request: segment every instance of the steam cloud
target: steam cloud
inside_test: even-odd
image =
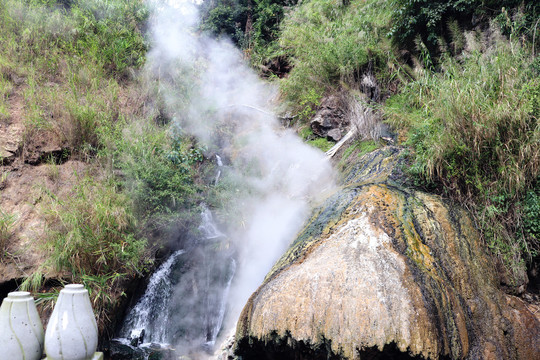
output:
[[[226,172],[224,176],[244,184],[234,201],[239,204],[238,211],[222,222],[228,225],[224,231],[238,250],[238,264],[235,278],[229,296],[230,318],[234,321],[250,295],[260,284],[271,267],[288,246],[308,216],[311,202],[324,191],[334,187],[332,168],[322,153],[305,144],[292,132],[281,128],[272,110],[272,104],[276,91],[258,78],[242,59],[242,53],[227,40],[216,40],[196,32],[198,17],[197,7],[191,2],[180,0],[164,2],[151,2],[150,6],[154,8],[150,30],[153,47],[148,55],[147,72],[158,82],[166,111],[183,131],[193,135],[210,150],[224,157]]]

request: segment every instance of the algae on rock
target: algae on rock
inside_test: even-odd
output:
[[[520,298],[510,296],[499,290],[494,267],[467,213],[463,210],[445,202],[441,197],[428,194],[403,186],[399,170],[400,150],[395,147],[387,147],[365,155],[345,178],[345,186],[320,207],[288,251],[276,264],[258,290],[251,296],[239,319],[236,337],[236,353],[244,359],[333,358],[359,359],[365,356],[442,359],[527,359],[540,358],[540,321]]]

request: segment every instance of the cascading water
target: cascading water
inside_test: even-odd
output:
[[[201,223],[198,228],[200,236],[193,239],[185,249],[174,252],[152,275],[144,293],[135,305],[129,311],[119,332],[119,336],[114,339],[113,356],[122,344],[124,354],[127,350],[146,358],[155,349],[171,349],[174,344],[184,343],[183,350],[190,351],[200,349],[211,350],[221,329],[226,309],[228,295],[236,269],[236,263],[231,249],[222,249],[227,242],[226,236],[217,228],[210,210],[205,207],[201,214]]]
[[[167,323],[170,311],[169,304],[172,291],[172,282],[170,278],[172,270],[178,259],[186,251],[180,250],[172,254],[167,261],[162,264],[151,277],[146,290],[143,296],[131,310],[127,316],[120,332],[120,338],[129,340],[136,345],[139,342],[145,341],[149,343],[167,343],[169,326],[161,326]]]
[[[243,305],[299,230],[309,214],[310,205],[320,194],[333,188],[333,171],[321,152],[305,144],[291,131],[282,128],[273,114],[271,100],[275,94],[274,89],[263,83],[244,62],[241,52],[228,41],[211,39],[198,31],[198,9],[193,0],[148,0],[154,8],[149,22],[152,47],[147,57],[145,76],[159,88],[160,101],[173,126],[197,139],[198,143],[210,149],[207,155],[220,154],[215,157],[217,170],[207,183],[225,191],[225,196],[221,199],[220,228],[213,222],[211,211],[203,211],[199,237],[192,238],[171,262],[167,277],[170,285],[166,310],[148,309],[150,322],[145,329],[143,343],[159,342],[169,344],[176,349],[177,356],[204,350],[210,352],[224,328],[232,329]],[[142,334],[141,326],[134,327],[129,313],[121,334],[124,344],[131,337]],[[161,289],[148,290],[149,299],[162,297]],[[167,327],[162,338],[152,337],[159,332],[152,327]],[[150,324],[157,317],[152,311],[161,311],[159,323]],[[227,161],[224,167],[221,156]]]
[[[219,182],[221,175],[221,169],[220,169],[223,165],[222,160],[220,156],[216,154],[216,160],[218,168],[217,171],[216,176],[214,181],[214,185],[217,185]]]

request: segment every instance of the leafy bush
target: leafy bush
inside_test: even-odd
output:
[[[273,41],[277,40],[278,34],[278,27],[284,16],[285,10],[288,6],[295,5],[298,0],[219,0],[217,1],[203,3],[201,7],[203,16],[202,29],[217,35],[225,35],[231,38],[236,44],[241,46],[245,50],[255,47],[255,53],[265,52],[265,48],[270,47]]]
[[[126,190],[133,201],[137,217],[142,219],[176,213],[179,209],[189,209],[200,201],[198,193],[199,187],[194,183],[195,165],[203,159],[202,150],[194,146],[189,139],[167,133],[167,128],[160,128],[151,122],[131,126],[125,130],[119,130],[115,140],[117,165],[123,170],[126,181]]]
[[[460,60],[444,56],[440,66],[445,72],[437,73],[427,70],[421,71],[417,79],[406,86],[402,93],[388,101],[385,108],[386,115],[394,125],[409,129],[409,143],[414,150],[410,172],[426,184],[436,184],[450,195],[464,203],[473,211],[493,252],[501,257],[517,279],[522,270],[521,258],[529,259],[540,244],[534,236],[521,237],[519,226],[524,213],[519,212],[519,203],[533,186],[540,172],[540,129],[538,125],[539,114],[537,104],[539,79],[530,66],[533,60],[528,49],[516,42],[509,42],[493,29],[488,44],[476,40],[476,34],[467,34],[469,52],[463,53]],[[534,203],[534,197],[529,194],[527,205]]]
[[[385,72],[388,47],[385,37],[391,12],[389,2],[371,1],[351,1],[347,7],[337,0],[315,0],[301,4],[284,19],[281,29],[280,44],[280,51],[288,57],[293,68],[289,76],[281,81],[281,90],[296,112],[304,112],[315,107],[323,94],[334,91],[341,86],[357,86],[362,73],[370,69],[375,72]]]
[[[414,49],[414,39],[418,37],[426,44],[431,51],[437,50],[439,43],[439,39],[444,32],[446,24],[451,20],[469,18],[473,12],[478,0],[438,0],[434,1],[426,0],[413,1],[409,0],[395,0],[396,7],[392,15],[393,23],[391,33],[395,41],[406,48],[410,49]]]
[[[226,4],[231,2],[229,1],[219,1],[214,4],[214,7],[204,8],[203,22],[201,27],[204,31],[208,31],[219,36],[223,35],[228,36],[237,44],[242,44],[244,40],[245,25],[247,20],[247,7],[241,3]],[[212,4],[208,3],[210,7]]]
[[[45,247],[48,251],[49,256],[40,270],[28,277],[22,287],[36,289],[41,286],[44,278],[42,274],[54,270],[64,274],[64,280],[77,283],[84,283],[89,290],[101,330],[107,325],[111,312],[121,294],[118,287],[122,280],[129,279],[144,272],[150,261],[146,249],[146,239],[142,238],[137,230],[137,223],[132,211],[132,204],[128,197],[117,190],[116,184],[87,176],[81,179],[74,187],[70,196],[60,198],[48,191],[43,192],[45,196],[44,211],[49,227],[46,233]]]
[[[486,22],[496,17],[507,35],[514,34],[518,35],[525,34],[532,40],[540,10],[540,6],[536,0],[434,0],[394,0],[395,5],[392,17],[392,24],[391,34],[395,43],[402,47],[414,52],[421,52],[422,48],[416,48],[415,40],[419,39],[433,57],[440,50],[441,40],[448,43],[451,39],[452,30],[446,28],[454,26],[458,23],[468,29],[479,22],[478,19],[482,19]],[[473,16],[477,18],[473,24]]]
[[[528,239],[533,239],[536,243],[540,243],[540,184],[538,181],[537,184],[533,189],[529,190],[524,198],[523,203],[523,207],[522,211],[523,215],[523,227],[525,235]],[[537,251],[535,255],[539,255]],[[532,251],[536,250],[533,247]]]

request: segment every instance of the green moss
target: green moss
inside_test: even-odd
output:
[[[316,138],[316,139],[308,141],[306,142],[309,144],[325,152],[327,151],[335,145],[335,143],[326,139],[327,138]]]
[[[372,140],[368,140],[366,141],[362,141],[359,143],[358,152],[357,156],[360,157],[364,156],[364,155],[377,149],[380,147],[380,143],[377,142]]]

